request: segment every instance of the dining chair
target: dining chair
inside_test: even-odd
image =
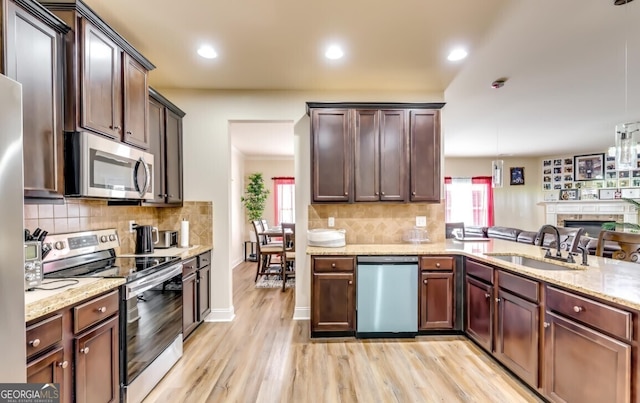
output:
[[[286,291],[285,290],[287,278],[295,278],[295,224],[285,223],[281,224],[282,232],[282,238],[283,242],[281,259],[282,263],[282,279],[283,281],[282,292]]]
[[[260,220],[252,221],[257,240],[256,245],[257,265],[254,283],[260,275],[267,275],[278,274],[280,271],[280,265],[276,266],[278,269],[275,273],[271,268],[271,256],[280,256],[282,253],[282,247],[264,244],[265,235],[260,235],[262,232],[262,224]]]
[[[281,241],[277,241],[272,239],[274,235],[265,235],[264,238],[264,244],[269,245],[275,246],[279,246],[281,245]],[[262,225],[262,232],[263,232],[267,231],[271,229],[275,229],[277,228],[270,227],[267,220],[263,218],[263,219],[260,220]]]
[[[460,235],[460,237],[465,238],[464,222],[451,222],[449,223],[445,223],[445,238],[455,238],[455,232],[458,231]]]
[[[640,234],[611,231],[604,230],[600,232],[596,249],[596,256],[605,257],[610,257],[617,260],[622,260],[636,263],[640,263]],[[605,250],[605,245],[610,249],[614,249],[615,247],[614,243],[617,244],[618,250]]]

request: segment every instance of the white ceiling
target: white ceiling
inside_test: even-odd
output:
[[[229,130],[232,146],[239,150],[245,157],[250,158],[273,158],[271,159],[293,158],[294,154],[294,123],[291,121],[232,121],[229,126]]]
[[[325,0],[317,3],[291,0],[188,1],[179,5],[169,0],[85,0],[90,6],[158,67],[149,75],[153,86],[214,89],[347,90],[443,91],[447,104],[443,113],[444,153],[449,156],[544,155],[598,151],[612,145],[614,123],[640,119],[640,13],[640,1],[615,8],[611,0],[394,0]],[[346,58],[328,64],[322,56],[323,48],[329,41],[338,41],[346,48]],[[468,45],[469,57],[456,65],[446,61],[446,55],[452,45]],[[196,55],[195,49],[203,42],[210,42],[220,54],[216,60],[205,60]],[[501,90],[492,90],[489,83],[502,76],[509,78]],[[627,82],[625,86],[625,40],[627,44]],[[625,108],[625,87],[629,94]]]

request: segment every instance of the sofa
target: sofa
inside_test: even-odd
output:
[[[464,230],[465,236],[474,237],[481,237],[499,239],[535,245],[538,237],[538,231],[528,231],[517,228],[500,226],[465,226]],[[561,239],[561,249],[566,251],[570,246],[575,228],[570,229],[562,227],[558,227]],[[577,246],[586,248],[590,255],[595,255],[598,242],[597,238],[582,236],[581,237]],[[606,241],[604,249],[604,256],[609,258],[614,251],[620,250],[620,246],[614,242]],[[543,246],[555,248],[556,244],[555,236],[547,236],[544,237]]]

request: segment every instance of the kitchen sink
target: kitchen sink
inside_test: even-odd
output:
[[[566,266],[561,265],[537,260],[522,256],[512,255],[491,255],[491,257],[508,262],[536,269],[545,270],[573,270]]]

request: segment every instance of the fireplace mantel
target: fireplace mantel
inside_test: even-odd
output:
[[[638,212],[633,205],[623,200],[585,200],[583,201],[545,201],[538,204],[545,206],[546,218],[546,224],[557,225],[558,219],[558,215],[580,215],[586,218],[590,216],[617,215],[623,215],[623,222],[638,223]]]

